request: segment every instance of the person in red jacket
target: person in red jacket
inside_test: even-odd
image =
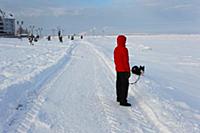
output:
[[[127,102],[128,90],[129,85],[130,69],[129,61],[128,50],[125,45],[126,41],[126,37],[123,35],[119,35],[117,38],[117,46],[114,50],[114,60],[116,72],[116,86],[117,102],[120,102],[120,105],[125,106],[131,106],[131,104]]]

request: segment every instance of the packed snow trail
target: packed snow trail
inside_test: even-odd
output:
[[[58,133],[71,132],[78,133],[85,132],[106,132],[107,128],[102,128],[101,121],[100,121],[103,117],[101,119],[101,112],[95,112],[98,110],[97,97],[95,97],[95,84],[92,79],[94,79],[94,68],[92,64],[95,61],[91,55],[90,57],[90,52],[83,46],[79,45],[80,47],[73,52],[71,61],[66,66],[65,70],[56,81],[52,87],[51,87],[47,93],[46,101],[42,107],[34,126],[29,132],[60,132]],[[80,54],[84,52],[86,54]]]
[[[18,99],[20,104],[16,108],[16,113],[9,117],[3,132],[32,133],[55,133],[53,132],[63,133],[121,133],[188,133],[186,132],[196,133],[200,132],[199,123],[199,115],[198,111],[192,110],[184,104],[178,103],[179,106],[169,99],[164,99],[154,91],[160,89],[159,83],[148,77],[143,77],[138,84],[130,87],[128,100],[132,105],[132,107],[122,107],[116,102],[115,89],[115,74],[113,61],[112,54],[114,47],[101,43],[109,42],[108,38],[96,38],[92,37],[92,39],[76,40],[70,45],[64,60],[64,64],[60,65],[56,64],[52,73],[44,73],[43,77],[51,77],[41,81],[35,77],[37,80],[35,88],[31,88],[32,91],[28,90],[28,95],[21,99]],[[109,41],[113,44],[113,40]]]
[[[85,43],[80,41],[81,42],[76,42],[78,45],[74,51],[71,56],[71,60],[67,62],[65,67],[60,74],[53,83],[46,91],[42,96],[41,108],[37,114],[34,120],[33,125],[29,128],[28,132],[33,133],[35,132],[40,133],[52,132],[67,133],[65,132],[74,133],[110,133],[133,133],[131,132],[144,133],[142,132],[148,133],[157,132],[157,130],[152,124],[147,121],[138,107],[133,104],[133,109],[119,106],[115,99],[115,90],[113,87],[115,83],[113,83],[113,74],[110,75],[110,71],[107,67],[95,53],[94,49]],[[19,132],[23,132],[23,130],[18,130]]]

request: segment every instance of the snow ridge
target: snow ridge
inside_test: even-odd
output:
[[[132,90],[136,90],[132,85],[131,87],[130,94],[135,97],[136,101],[143,110],[146,115],[154,124],[159,130],[160,132],[165,133],[171,133],[171,131],[167,128],[169,127],[166,127],[161,121],[160,122],[158,118],[151,107],[146,104],[145,101],[138,97],[141,97],[140,94],[135,91]]]
[[[26,106],[24,110],[23,107],[15,112],[11,118],[9,119],[8,124],[4,131],[5,132],[10,132],[24,133],[28,132],[28,131],[31,127],[32,123],[34,123],[39,112],[41,107],[45,101],[46,99],[45,100],[46,91],[55,83],[58,78],[65,70],[63,69],[64,67],[65,66],[70,63],[70,57],[72,54],[73,49],[78,45],[76,44],[70,44],[70,46],[67,50],[66,53],[58,63],[53,66],[49,68],[39,75],[38,74],[36,78],[37,79],[38,75],[39,77],[44,76],[43,79],[44,80],[39,81],[36,86],[33,86],[34,90],[34,92],[30,92],[28,97],[27,98],[29,99],[26,99],[22,98],[20,103],[24,103],[20,105]]]

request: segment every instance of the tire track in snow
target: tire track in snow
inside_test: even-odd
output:
[[[152,121],[151,122],[155,127],[153,127],[155,131],[156,129],[154,128],[157,128],[158,131],[164,133],[171,133],[171,132],[168,128],[168,127],[163,124],[156,115],[152,108],[147,104],[143,101],[138,101],[142,99],[139,99],[135,98],[135,100],[138,105],[142,111],[148,119],[145,123],[148,124],[148,121]],[[96,54],[100,59],[107,67],[110,71],[110,75],[113,75],[112,77],[114,77],[114,75],[115,72],[112,66],[111,61],[104,56],[104,54],[103,54],[96,49],[94,45],[89,42],[85,42],[86,45],[87,43],[90,48],[91,46],[91,48]],[[134,91],[133,92],[133,87],[131,87],[130,91],[130,95],[134,97],[137,95],[139,95],[139,93],[138,93]],[[135,115],[133,110],[134,110],[132,107],[130,112],[129,110],[129,115],[133,117],[134,119]],[[151,129],[150,132],[153,132]],[[144,119],[145,119],[144,115],[143,118]],[[113,79],[111,77],[109,78]],[[141,113],[140,115],[142,115]],[[142,130],[141,132],[143,132]]]
[[[104,116],[110,128],[110,132],[113,133],[130,133],[135,132],[140,133],[138,129],[134,128],[131,128],[133,123],[132,122],[128,124],[127,123],[127,115],[126,118],[122,118],[122,120],[118,120],[120,119],[118,117],[124,116],[125,116],[124,111],[118,111],[119,109],[122,110],[126,108],[119,108],[119,104],[113,101],[114,97],[115,97],[113,92],[107,93],[110,96],[105,96],[106,92],[104,92],[108,86],[102,86],[101,79],[101,78],[96,76],[101,75],[103,71],[99,71],[98,69],[102,70],[102,66],[104,67],[106,71],[104,75],[108,72],[110,71],[106,66],[105,68],[104,62],[101,61],[98,55],[95,54],[94,51],[90,46],[89,49],[91,49],[93,54],[98,58],[97,61],[96,59],[94,64],[99,64],[97,63],[104,64],[99,67],[99,65],[95,66],[95,79],[94,79],[96,86],[97,93],[96,93],[102,107]],[[111,80],[113,79],[112,77],[108,77],[107,79],[106,77],[106,82],[108,79],[108,83],[110,83],[114,82]],[[111,84],[109,85],[113,86]],[[112,74],[110,75],[112,76]],[[125,111],[127,111],[126,109]]]
[[[131,86],[131,90],[129,91],[132,96],[136,97],[136,102],[137,101],[138,105],[142,108],[146,115],[154,124],[159,130],[161,133],[171,133],[171,132],[168,128],[167,126],[166,126],[162,123],[154,112],[152,108],[146,103],[145,102],[145,101],[140,99],[140,101],[137,100],[139,98],[140,96],[140,95],[137,91],[133,91],[134,88]]]
[[[73,43],[75,44],[69,44],[71,45],[69,49],[67,49],[65,57],[63,57],[64,60],[62,61],[60,66],[57,68],[56,69],[52,75],[44,82],[43,86],[40,86],[42,87],[35,90],[37,91],[30,99],[26,99],[32,102],[30,103],[32,104],[28,105],[29,109],[24,111],[25,112],[19,112],[22,110],[17,110],[17,111],[11,119],[8,126],[4,131],[4,132],[15,133],[27,133],[29,129],[30,129],[32,125],[36,120],[36,118],[43,104],[46,100],[45,98],[46,94],[46,92],[57,80],[64,72],[65,70],[66,72],[67,65],[69,65],[71,60],[71,56],[74,49],[76,48],[77,44]],[[16,123],[12,124],[14,120],[15,122]],[[27,104],[29,103],[25,103],[23,104]],[[27,102],[26,100],[25,102]]]
[[[103,107],[103,112],[105,116],[105,118],[110,126],[110,131],[111,133],[115,133],[122,132],[118,127],[120,123],[117,120],[113,115],[113,112],[111,106],[110,107],[104,99],[103,95],[99,95],[102,93],[99,94],[99,92],[97,92],[98,94],[97,93],[97,98],[98,98],[100,102]],[[98,69],[97,71],[97,67],[95,64],[94,69],[94,73],[95,71],[94,76],[95,77],[94,81],[96,85],[98,91],[103,90],[102,89],[97,77],[98,73],[97,75]],[[90,46],[86,45],[89,49],[90,49]],[[93,51],[93,50],[94,49],[90,50]],[[97,62],[96,59],[95,62]],[[98,63],[93,63],[96,64]]]

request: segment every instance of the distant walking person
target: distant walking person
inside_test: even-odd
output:
[[[47,38],[48,41],[51,41],[51,37],[50,34]]]
[[[58,34],[58,38],[61,43],[63,42],[63,38],[61,34],[61,31],[59,29]]]
[[[33,34],[31,34],[28,38],[30,45],[34,45],[33,42],[34,38],[35,38]]]
[[[72,35],[71,38],[71,40],[74,40],[74,35]]]
[[[62,36],[61,35],[61,31],[59,29],[58,33],[58,37]]]
[[[63,41],[63,37],[61,36],[59,36],[59,40],[62,44]]]
[[[128,90],[129,85],[130,69],[129,61],[128,50],[125,45],[126,41],[126,37],[123,35],[119,35],[117,38],[117,46],[114,50],[114,60],[116,72],[116,86],[117,102],[120,102],[120,105],[123,106],[131,106],[131,104],[127,102]]]

